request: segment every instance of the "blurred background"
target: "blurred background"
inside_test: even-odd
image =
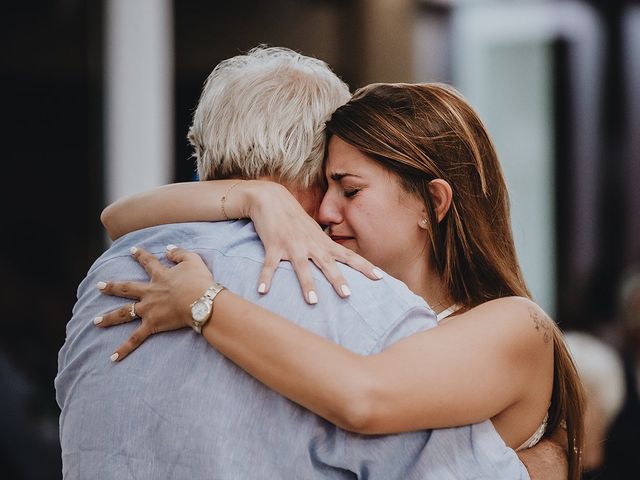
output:
[[[496,143],[510,189],[514,232],[525,275],[536,299],[565,330],[587,335],[615,358],[598,378],[618,379],[611,384],[596,383],[595,390],[617,391],[592,408],[598,433],[586,478],[629,478],[618,469],[639,467],[636,450],[640,445],[640,403],[638,399],[640,344],[640,214],[640,44],[640,1],[355,0],[236,0],[232,2],[204,0],[26,0],[4,4],[0,21],[3,172],[1,199],[3,222],[0,288],[2,310],[0,343],[0,461],[3,479],[55,479],[61,477],[57,426],[58,414],[53,385],[59,351],[75,299],[76,287],[95,258],[109,245],[98,218],[103,207],[115,198],[169,182],[194,180],[194,166],[185,136],[205,78],[218,62],[262,43],[285,46],[326,61],[353,89],[372,82],[447,82],[457,87],[480,113]]]

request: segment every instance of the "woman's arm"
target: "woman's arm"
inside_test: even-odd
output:
[[[269,291],[273,275],[281,260],[289,260],[292,264],[308,303],[316,303],[315,286],[307,260],[311,260],[324,274],[340,296],[346,298],[350,293],[347,283],[335,262],[344,263],[361,272],[371,279],[376,280],[382,277],[381,271],[364,258],[330,239],[321,229],[317,222],[305,211],[297,199],[282,185],[269,181],[234,179],[170,184],[123,198],[106,207],[102,213],[101,220],[113,240],[131,231],[155,225],[191,221],[219,221],[231,218],[250,218],[265,248],[265,261],[258,283],[258,291],[263,294]]]
[[[215,300],[213,316],[202,331],[210,344],[263,383],[342,428],[362,433],[389,433],[469,424],[494,417],[509,407],[524,400],[527,392],[543,384],[538,378],[549,374],[548,358],[554,347],[530,320],[529,311],[537,306],[528,300],[512,298],[489,302],[438,327],[402,340],[376,355],[361,356],[308,331],[223,289]],[[169,259],[179,264],[168,270],[152,255],[138,248],[134,255],[151,275],[151,284],[125,282],[105,284],[104,293],[141,299],[135,306],[143,320],[130,339],[116,351],[120,361],[153,333],[188,326],[191,322],[188,305],[201,295],[214,279],[198,255],[177,249],[167,253]],[[128,305],[103,317],[101,327],[129,320]],[[511,444],[517,447],[536,426],[531,425],[515,435]],[[171,319],[171,325],[160,319]]]
[[[235,191],[233,198],[226,199],[224,208],[229,218],[248,218],[247,212],[243,210],[243,202],[247,202],[247,194],[252,191],[248,183],[237,180],[217,180],[211,181],[177,183],[162,186],[122,198],[107,206],[101,214],[101,220],[111,239],[114,240],[129,232],[156,225],[194,221],[220,221],[226,219],[220,206],[222,197],[229,193],[232,186]],[[255,181],[252,189],[259,189],[261,182]]]

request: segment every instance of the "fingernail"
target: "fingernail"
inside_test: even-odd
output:
[[[105,289],[107,285],[106,282],[100,281],[96,283],[96,285],[99,290],[103,290]]]
[[[383,274],[381,270],[377,268],[373,268],[372,272],[374,276],[378,279],[382,279],[384,275]]]
[[[131,252],[129,253],[133,255],[137,253],[138,249],[138,248],[134,246],[132,247],[131,247],[129,251]]]
[[[309,291],[308,296],[308,300],[310,304],[316,304],[318,303],[318,299],[316,294],[315,291]]]
[[[341,286],[341,290],[344,296],[350,296],[351,294],[351,292],[348,286],[346,284]]]
[[[258,288],[258,292],[262,294],[264,294],[266,291],[266,284],[263,282],[262,284],[261,282]]]
[[[170,244],[166,246],[166,250],[169,251],[171,251],[177,248],[177,246],[173,244]]]
[[[99,325],[103,320],[103,317],[101,316],[97,316],[99,317],[94,318],[93,322],[95,325]]]
[[[110,357],[110,359],[113,363],[114,362],[119,358],[119,354],[116,352],[117,353],[113,353]]]

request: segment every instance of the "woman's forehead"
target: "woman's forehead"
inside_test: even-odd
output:
[[[325,175],[335,180],[339,180],[343,177],[348,176],[357,176],[362,177],[377,173],[384,171],[382,166],[358,149],[339,138],[335,136],[330,141],[327,158],[325,164]]]

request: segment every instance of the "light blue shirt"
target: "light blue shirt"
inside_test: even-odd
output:
[[[402,283],[388,276],[375,282],[346,267],[341,268],[354,293],[347,299],[339,298],[321,273],[313,267],[319,303],[312,307],[304,302],[296,276],[288,262],[282,262],[273,279],[271,291],[265,296],[257,294],[257,283],[265,252],[249,221],[177,224],[136,231],[117,240],[94,264],[78,290],[78,299],[67,327],[66,340],[59,353],[59,368],[55,383],[58,404],[61,408],[60,429],[64,478],[81,480],[311,479],[528,479],[526,470],[512,450],[507,448],[489,421],[466,427],[381,436],[363,436],[345,432],[265,387],[215,351],[203,338],[188,328],[153,336],[121,363],[112,363],[108,357],[131,334],[137,322],[107,329],[94,327],[93,318],[123,305],[127,300],[100,294],[95,285],[100,280],[146,280],[146,273],[128,254],[131,246],[140,246],[161,258],[169,242],[201,254],[219,282],[234,292],[360,354],[374,354],[403,337],[437,325],[434,313]]]

